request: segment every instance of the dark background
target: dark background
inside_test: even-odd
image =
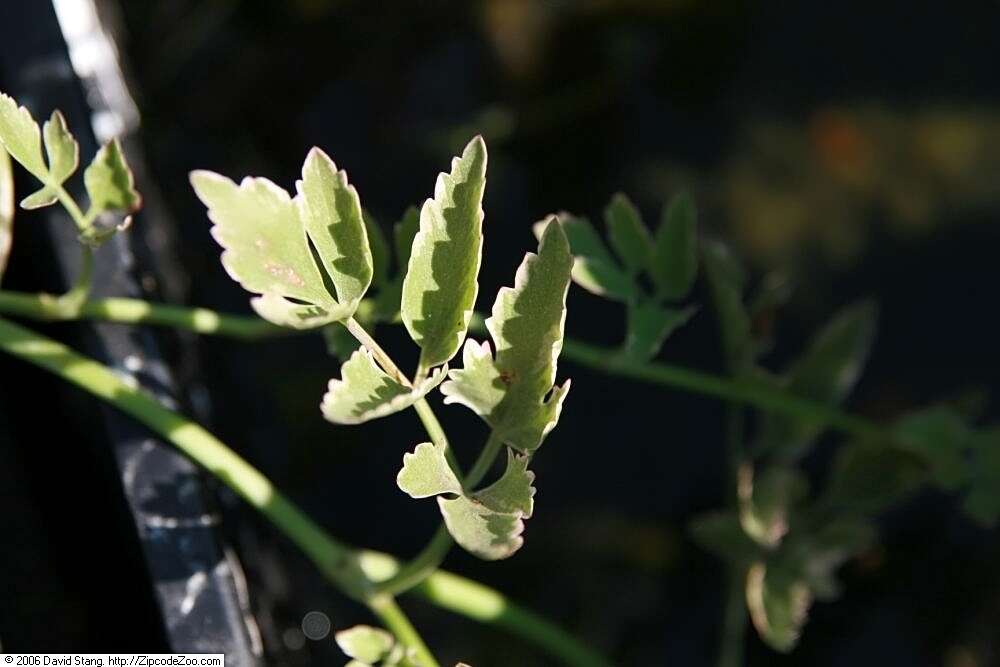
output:
[[[204,212],[186,183],[188,170],[207,167],[233,177],[261,174],[290,189],[310,145],[322,146],[348,172],[365,205],[387,231],[405,208],[431,195],[436,175],[473,134],[483,132],[490,150],[479,311],[486,310],[534,241],[529,226],[549,212],[566,209],[598,220],[611,193],[625,190],[653,225],[666,198],[686,186],[698,200],[703,229],[733,241],[756,278],[775,268],[789,273],[798,288],[777,322],[771,362],[779,367],[838,306],[870,296],[881,304],[880,330],[870,366],[849,407],[878,420],[931,400],[971,392],[996,395],[998,319],[993,315],[1000,198],[1000,116],[996,70],[998,3],[783,3],[663,1],[392,3],[323,0],[122,2],[116,9],[119,43],[142,116],[141,136],[152,175],[142,189],[166,201],[184,278],[161,287],[168,298],[233,312],[248,312],[247,297],[222,271]],[[726,502],[720,404],[708,399],[608,377],[563,362],[559,374],[574,381],[560,425],[535,460],[539,492],[523,549],[510,561],[487,565],[455,549],[446,566],[487,582],[560,622],[625,665],[712,664],[720,623],[725,569],[689,541],[684,526],[693,515]],[[172,344],[172,360],[212,431],[241,450],[339,538],[400,554],[416,553],[439,520],[432,502],[412,502],[393,483],[402,455],[423,438],[412,411],[360,427],[334,427],[321,418],[317,403],[338,365],[315,336],[253,345],[202,338],[195,350]],[[750,634],[749,661],[759,665],[940,664],[958,667],[999,663],[998,535],[973,526],[948,496],[927,492],[885,518],[878,548],[844,567],[845,593],[838,602],[816,604],[797,651],[779,657]],[[274,664],[339,664],[330,642],[299,647],[295,629],[306,611],[324,610],[338,628],[366,621],[366,614],[314,579],[305,563],[223,493],[233,539],[240,545]],[[414,621],[443,659],[483,666],[549,664],[523,644],[413,601]],[[566,328],[573,338],[613,345],[624,335],[622,309],[575,289]],[[714,371],[722,368],[714,323],[706,312],[668,341],[661,359]],[[487,434],[470,411],[451,407],[438,411],[462,460],[470,461]],[[407,368],[416,356],[402,329],[383,328],[376,335]],[[693,300],[707,301],[703,284]]]

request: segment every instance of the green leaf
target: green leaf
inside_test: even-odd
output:
[[[25,107],[19,106],[14,99],[0,92],[0,141],[10,156],[41,181],[46,182],[48,177],[48,170],[42,156],[41,132],[38,125]]]
[[[349,657],[370,665],[381,661],[393,648],[395,644],[395,639],[390,633],[382,629],[364,625],[358,625],[351,628],[335,633],[335,640],[342,651]]]
[[[328,390],[323,399],[321,408],[325,418],[334,423],[343,424],[356,424],[389,415],[409,407],[442,382],[448,368],[438,369],[414,387],[404,386],[385,373],[376,363],[368,349],[361,346],[341,367],[341,379],[330,379]]]
[[[604,213],[610,243],[629,271],[635,275],[650,267],[653,254],[653,243],[648,230],[642,221],[640,213],[628,198],[623,193],[618,193],[613,196]]]
[[[62,185],[77,169],[79,162],[79,146],[67,127],[63,116],[57,109],[43,127],[43,136],[48,162],[49,177],[45,180],[49,183],[24,199],[21,203],[22,208],[29,210],[51,205],[58,200],[54,185]]]
[[[387,240],[379,224],[369,212],[364,210],[362,214],[372,257],[372,284],[379,288],[384,288],[388,282],[391,256]]]
[[[419,231],[414,238],[402,291],[401,316],[410,336],[421,347],[420,368],[427,369],[445,363],[456,354],[465,338],[478,291],[477,279],[481,261],[483,212],[482,206],[487,158],[486,145],[478,135],[466,147],[461,157],[453,159],[451,173],[440,175],[436,183],[434,199],[427,200],[421,210]]]
[[[748,572],[746,588],[747,605],[753,622],[761,638],[775,650],[786,653],[792,650],[797,643],[812,603],[812,595],[808,586],[805,582],[779,570],[775,570],[760,562],[752,566]]]
[[[449,381],[442,386],[445,402],[464,404],[482,417],[507,444],[523,452],[534,452],[558,420],[562,403],[570,384],[568,380],[560,387],[554,387],[557,359],[562,347],[565,316],[565,302],[573,260],[567,238],[560,225],[553,216],[543,235],[537,255],[528,253],[517,271],[514,288],[501,288],[486,324],[497,350],[495,360],[487,343],[467,342],[463,355],[465,367],[451,372]]]
[[[638,289],[633,277],[626,272],[614,258],[589,220],[563,212],[556,215],[569,240],[572,253],[575,258],[572,274],[573,281],[593,294],[617,301],[628,302],[638,295]],[[540,240],[548,223],[547,219],[534,224],[533,229],[536,239]]]
[[[510,514],[516,514],[525,519],[530,518],[533,512],[535,490],[532,485],[535,478],[534,473],[527,470],[529,456],[520,456],[508,449],[508,461],[504,474],[496,482],[482,490],[473,494],[474,498],[488,508],[496,512]]]
[[[675,331],[688,322],[698,309],[695,305],[681,309],[661,306],[651,302],[645,301],[628,308],[628,329],[624,346],[625,354],[634,360],[647,361],[656,356],[667,338]]]
[[[13,222],[15,213],[14,200],[14,184],[12,164],[9,156],[4,148],[0,146],[0,279],[1,281],[8,262],[13,239]]]
[[[796,396],[831,406],[839,405],[854,387],[868,359],[875,333],[877,313],[875,306],[870,301],[844,308],[819,332],[800,359],[783,375],[782,382],[785,390]],[[758,451],[775,453],[786,460],[793,460],[801,455],[824,430],[824,426],[814,421],[797,419],[771,413],[763,415]]]
[[[866,515],[873,515],[881,512],[900,502],[916,490],[926,479],[927,475],[921,460],[918,456],[879,444],[859,441],[845,445],[839,450],[833,465],[830,479],[825,495],[825,501],[839,510]]]
[[[992,528],[1000,521],[1000,428],[996,427],[973,434],[970,444],[973,461],[971,465],[972,483],[963,500],[963,509],[972,518],[985,527]]]
[[[808,490],[808,482],[802,474],[795,470],[778,466],[766,468],[761,474],[755,475],[753,470],[748,464],[740,469],[738,494],[740,522],[745,532],[753,539],[764,547],[773,548],[780,544],[790,527],[792,508],[806,497]]]
[[[738,515],[734,512],[712,512],[696,517],[689,525],[690,534],[695,543],[724,562],[743,568],[749,567],[753,562],[762,557],[764,552],[761,546],[748,536],[742,527]]]
[[[723,352],[730,370],[739,375],[745,373],[752,360],[751,331],[750,320],[743,302],[743,296],[746,280],[742,267],[726,246],[718,242],[709,241],[702,246],[702,259],[721,335]]]
[[[394,226],[393,235],[398,271],[401,275],[405,273],[408,266],[414,238],[420,228],[420,211],[412,205],[404,213],[402,217]]]
[[[957,490],[968,482],[970,475],[966,458],[966,451],[972,437],[971,430],[961,417],[945,406],[935,406],[905,416],[896,423],[893,430],[899,445],[921,457],[929,467],[934,483],[945,490]]]
[[[836,572],[847,560],[856,556],[869,548],[875,537],[875,530],[866,520],[845,516],[828,521],[811,531],[802,535],[790,537],[784,561],[797,572],[799,577],[808,585],[813,596],[822,600],[832,600],[839,596],[841,587],[836,577]]]
[[[337,303],[353,312],[370,285],[373,273],[373,261],[357,191],[348,182],[346,172],[340,171],[326,153],[315,147],[310,150],[302,169],[302,179],[296,183],[300,213],[308,236],[318,254],[321,265],[333,283]]]
[[[678,300],[686,298],[690,292],[696,278],[698,262],[697,241],[697,216],[694,202],[685,192],[674,197],[663,212],[660,225],[656,232],[650,269],[650,275],[657,288],[658,295],[665,299]]]
[[[299,207],[284,189],[264,178],[245,178],[239,186],[229,179],[209,171],[196,171],[191,174],[191,182],[197,195],[208,208],[209,217],[213,223],[212,235],[223,248],[222,263],[229,275],[250,292],[261,295],[251,302],[258,314],[275,324],[297,328],[310,328],[350,317],[354,311],[354,305],[340,305],[327,288],[322,274],[312,254]]]
[[[474,555],[485,560],[499,560],[513,555],[523,544],[522,532],[524,527],[523,522],[518,514],[498,513],[476,500],[462,495],[452,499],[438,497],[438,503],[448,529],[458,544]]]
[[[401,490],[416,499],[429,497],[447,493],[454,494],[463,494],[462,486],[448,462],[443,450],[431,443],[427,442],[418,445],[413,453],[404,454],[402,468],[397,476],[397,484]]]
[[[84,180],[90,201],[89,217],[107,211],[118,211],[128,213],[133,213],[141,208],[142,198],[134,187],[134,177],[124,158],[118,140],[114,139],[99,150],[91,163],[84,172]]]

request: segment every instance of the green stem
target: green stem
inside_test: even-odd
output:
[[[410,379],[401,371],[391,358],[378,344],[357,320],[352,317],[347,320],[344,325],[353,336],[365,347],[369,350],[385,371],[401,384],[406,387],[412,387]]]
[[[89,227],[92,221],[85,216],[71,195],[65,189],[61,184],[57,184],[48,183],[48,185],[56,195],[56,197],[73,220],[79,231],[83,232]]]
[[[724,610],[723,627],[720,645],[720,651],[717,663],[718,667],[742,667],[744,660],[744,648],[747,623],[746,598],[744,592],[745,586],[743,573],[738,567],[730,567],[727,585],[727,596]]]
[[[97,362],[77,354],[64,345],[0,318],[0,349],[34,364],[110,403],[170,441],[189,457],[228,486],[266,517],[308,556],[328,579],[349,595],[365,603],[405,643],[424,657],[424,665],[436,665],[423,643],[398,608],[387,596],[374,593],[372,584],[357,565],[357,553],[329,536],[253,467],[200,426],[169,410],[139,388],[125,383],[114,372]]]

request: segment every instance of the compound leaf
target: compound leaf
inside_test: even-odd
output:
[[[457,353],[465,337],[478,291],[477,279],[481,261],[483,212],[482,206],[487,158],[486,145],[479,135],[467,145],[461,157],[453,159],[451,173],[438,175],[434,197],[425,202],[420,212],[420,228],[414,239],[402,290],[401,315],[410,336],[421,348],[420,367],[426,369],[447,362]]]
[[[135,189],[133,175],[126,162],[117,138],[101,147],[84,173],[84,180],[90,201],[90,210],[88,215],[92,216],[107,211],[119,211],[129,213],[137,211],[142,206],[142,198]]]
[[[628,327],[624,348],[625,354],[634,360],[646,361],[656,356],[667,338],[676,330],[688,322],[699,309],[695,306],[680,308],[664,307],[648,301],[644,301],[634,305],[628,309]]]
[[[363,664],[372,665],[382,660],[395,647],[395,639],[390,633],[382,629],[364,625],[358,625],[346,630],[340,631],[335,634],[335,640],[342,651],[349,657],[359,661]]]
[[[518,514],[525,519],[530,518],[533,512],[535,490],[532,485],[535,477],[534,473],[527,470],[529,457],[515,454],[512,450],[508,449],[508,461],[504,474],[495,482],[484,489],[473,494],[474,498],[493,511],[510,514]]]
[[[565,302],[573,260],[566,235],[555,218],[551,217],[540,243],[537,256],[529,252],[517,271],[514,288],[501,288],[490,316],[485,322],[496,347],[495,359],[491,357],[488,345],[468,341],[463,357],[469,367],[451,372],[449,381],[442,386],[446,403],[462,403],[484,418],[507,444],[523,452],[534,451],[557,422],[569,382],[554,388],[557,358],[561,350],[565,317]]]
[[[13,239],[13,222],[15,213],[14,200],[14,184],[12,164],[9,156],[4,148],[0,145],[0,279],[1,281],[8,261]]]
[[[632,202],[623,193],[618,193],[613,196],[604,213],[610,243],[633,276],[650,267],[653,254],[653,244],[648,230],[642,220],[639,212]]]
[[[664,210],[654,240],[653,255],[649,273],[657,289],[658,295],[666,299],[677,300],[685,298],[690,292],[696,278],[698,262],[696,223],[697,217],[694,202],[685,192],[675,196]]]
[[[46,182],[48,178],[48,170],[42,156],[41,132],[38,125],[25,107],[19,106],[15,100],[0,92],[0,141],[10,156],[41,181]]]
[[[804,354],[794,364],[784,376],[783,385],[788,392],[800,397],[832,406],[841,403],[854,387],[867,361],[875,335],[877,311],[873,303],[863,302],[846,308],[833,317],[815,337]],[[814,421],[797,419],[767,413],[763,418],[759,445],[760,451],[774,452],[785,458],[794,458],[800,455],[824,429]]]
[[[448,462],[442,449],[429,442],[418,444],[413,453],[405,453],[403,459],[403,466],[397,476],[398,487],[413,498],[419,499],[447,493],[454,494],[462,494],[462,486]]]
[[[458,544],[471,553],[485,560],[499,560],[513,555],[523,544],[522,534],[524,525],[520,515],[496,512],[475,499],[464,496],[459,496],[453,499],[438,497],[438,503],[448,529]]]
[[[412,388],[399,383],[379,368],[368,348],[361,347],[341,366],[341,379],[331,379],[321,406],[324,417],[333,423],[344,424],[356,424],[392,414],[410,406],[440,384],[447,372],[447,368],[438,369]]]
[[[370,285],[373,273],[373,260],[357,191],[348,183],[346,172],[339,170],[326,153],[314,147],[309,152],[302,168],[302,179],[296,183],[300,213],[305,229],[323,268],[332,280],[338,305],[353,312]]]
[[[57,109],[43,126],[43,138],[48,161],[49,178],[47,180],[48,184],[22,200],[21,207],[28,210],[35,209],[50,205],[58,201],[54,185],[61,185],[76,171],[79,161],[79,146],[68,129],[63,115]]]

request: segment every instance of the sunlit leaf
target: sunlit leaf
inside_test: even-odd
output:
[[[696,211],[693,200],[684,192],[674,197],[663,212],[660,224],[655,234],[652,259],[649,272],[657,288],[658,296],[673,300],[678,300],[687,297],[694,283],[697,273],[698,259],[696,226],[697,222]]]
[[[48,161],[49,176],[46,180],[48,184],[22,200],[21,207],[30,210],[50,205],[58,201],[54,186],[63,184],[77,169],[79,161],[79,146],[67,126],[63,116],[57,109],[43,126],[43,138]]]
[[[508,449],[508,462],[504,473],[500,479],[484,489],[473,494],[474,498],[491,510],[502,513],[517,514],[525,519],[530,518],[533,512],[535,490],[532,485],[535,477],[534,473],[527,470],[530,457],[515,454],[512,450]]]
[[[589,220],[563,212],[557,215],[569,240],[572,253],[575,258],[572,274],[573,281],[591,293],[616,301],[627,302],[638,296],[638,288],[635,281],[612,255]],[[542,235],[550,220],[546,219],[535,224],[533,230],[537,240],[541,240]]]
[[[307,234],[319,258],[322,267],[332,281],[338,305],[353,312],[368,288],[373,274],[372,257],[357,191],[348,182],[346,172],[337,170],[336,165],[321,149],[313,147],[307,156],[302,169],[302,178],[296,185],[299,195],[296,199]]]
[[[676,308],[661,306],[645,300],[628,309],[628,326],[624,348],[626,355],[635,360],[646,361],[656,356],[667,338],[676,330],[688,322],[697,311],[697,307]]]
[[[793,395],[831,406],[839,405],[854,387],[868,359],[875,333],[877,310],[872,302],[864,302],[843,309],[817,334],[805,352],[782,377],[783,388]],[[759,451],[772,452],[785,459],[793,459],[801,455],[824,429],[823,425],[814,421],[800,419],[769,413],[762,417],[761,434],[758,444]]]
[[[0,146],[0,280],[2,280],[9,258],[13,239],[13,224],[15,212],[14,197],[14,184],[12,164],[9,156],[5,149]]]
[[[812,595],[809,588],[805,582],[779,570],[769,569],[762,561],[752,566],[747,575],[746,592],[747,604],[753,623],[762,639],[774,649],[780,652],[787,652],[793,649],[799,638],[802,628],[808,617],[808,610],[812,603]]]
[[[563,227],[553,217],[542,238],[537,255],[528,253],[516,274],[514,288],[501,288],[486,326],[496,346],[496,359],[491,356],[489,345],[468,341],[463,356],[465,367],[451,372],[449,381],[442,386],[446,403],[462,403],[484,418],[507,444],[523,452],[534,451],[557,422],[569,382],[554,388],[557,358],[561,350],[565,317],[565,302],[573,259]]]
[[[42,155],[41,133],[38,125],[25,107],[19,106],[14,99],[0,92],[0,140],[9,155],[39,180],[45,182],[48,177],[48,171]]]
[[[90,201],[90,216],[107,211],[115,211],[129,213],[137,211],[142,206],[142,198],[135,189],[133,175],[125,160],[118,140],[114,139],[99,150],[91,163],[84,172],[84,180]]]
[[[404,455],[402,468],[397,476],[397,484],[401,490],[414,498],[425,498],[445,493],[462,494],[462,486],[448,462],[443,449],[427,442],[418,445],[413,452]]]
[[[351,628],[335,633],[335,640],[342,651],[348,656],[369,665],[377,663],[390,653],[395,644],[395,639],[390,633],[382,629],[364,625],[358,625]]]
[[[321,406],[324,417],[332,422],[342,424],[356,424],[395,413],[412,405],[439,384],[445,378],[447,367],[439,369],[413,387],[404,386],[384,372],[376,363],[370,352],[362,346],[341,366],[341,378],[331,380]]]
[[[524,526],[520,514],[507,514],[494,511],[478,501],[464,496],[459,496],[453,499],[438,497],[438,502],[448,530],[458,544],[471,553],[485,560],[497,560],[512,556],[523,544],[522,534]]]
[[[702,247],[703,265],[710,289],[722,340],[723,353],[731,370],[738,374],[742,374],[750,363],[752,354],[750,321],[743,300],[746,278],[742,267],[726,246],[718,242],[708,241]]]
[[[639,212],[632,202],[622,192],[613,196],[604,213],[610,243],[624,264],[634,276],[650,267],[653,251],[653,243],[648,230],[642,220]]]
[[[453,160],[451,173],[439,175],[435,188],[434,198],[426,201],[420,213],[420,228],[414,239],[402,290],[401,316],[409,334],[421,348],[420,367],[426,369],[447,362],[456,354],[465,338],[478,290],[478,274],[481,260],[483,211],[482,205],[487,159],[486,145],[478,135],[466,147],[462,156]]]

